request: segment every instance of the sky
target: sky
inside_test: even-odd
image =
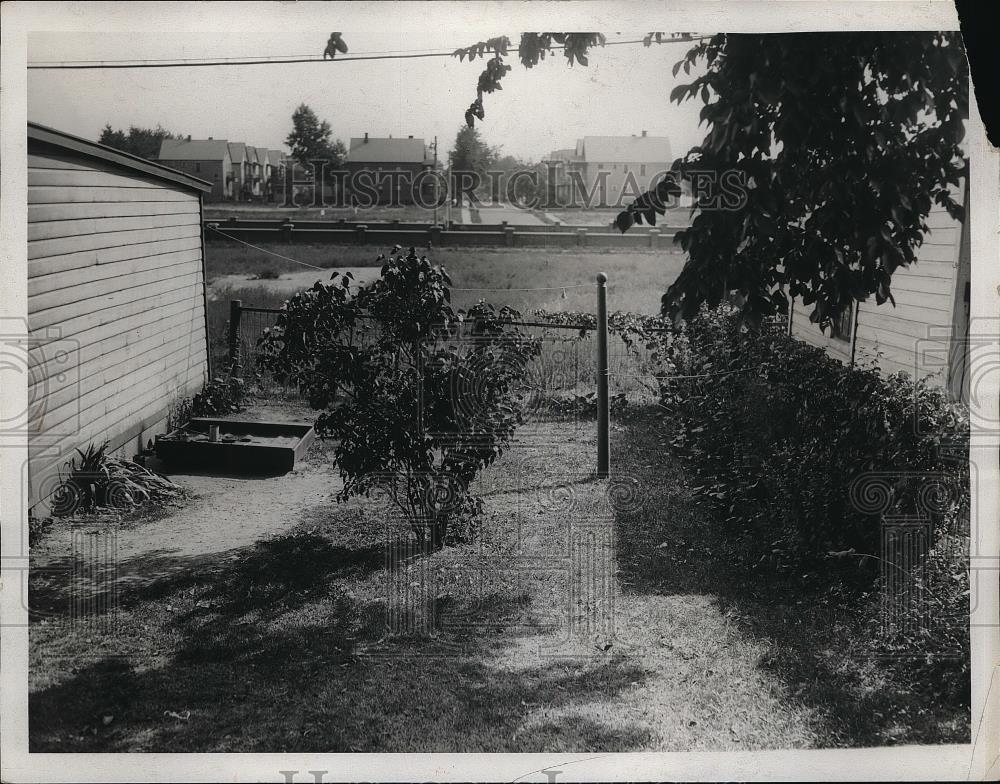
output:
[[[294,109],[303,101],[331,125],[334,137],[347,143],[351,136],[417,136],[429,142],[438,134],[442,157],[450,149],[474,93],[483,61],[460,62],[453,57],[419,59],[214,67],[96,70],[28,71],[28,120],[96,141],[104,125],[156,127],[196,138],[219,138],[283,150]],[[502,91],[484,97],[486,118],[476,124],[486,142],[505,153],[536,162],[555,149],[573,146],[581,135],[668,135],[675,158],[703,139],[705,128],[697,128],[701,99],[678,106],[667,99],[674,85],[691,80],[682,71],[675,80],[670,69],[688,48],[685,44],[643,46],[638,44],[594,49],[587,67],[569,66],[559,50],[531,70],[523,69],[514,52]],[[275,33],[228,32],[140,33],[32,32],[28,38],[28,62],[55,61],[254,57],[280,55],[318,56],[325,46],[328,31],[286,31]],[[397,28],[387,19],[383,31],[343,31],[351,55],[436,49],[454,50],[489,36],[465,27],[425,30],[417,37]],[[641,39],[642,33],[608,33],[608,41]],[[519,33],[516,29],[493,31],[509,36],[516,46]]]

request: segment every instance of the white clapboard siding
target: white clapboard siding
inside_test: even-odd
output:
[[[28,239],[30,243],[67,237],[75,237],[102,232],[116,233],[121,231],[158,228],[173,226],[186,226],[198,222],[200,218],[198,211],[154,215],[143,215],[100,218],[87,218],[72,220],[58,220],[39,222],[29,225]]]
[[[91,218],[114,218],[134,216],[152,216],[172,214],[198,214],[195,205],[182,201],[155,201],[133,202],[111,201],[113,202],[30,204],[28,208],[29,232],[33,223],[77,220]]]
[[[166,191],[137,184],[137,187],[120,187],[114,186],[100,187],[28,186],[28,199],[37,204],[113,202],[117,201],[128,202],[155,201],[186,201],[187,195],[183,193]]]
[[[940,356],[947,356],[947,347],[942,341],[942,335],[952,328],[956,305],[956,275],[963,238],[962,226],[942,209],[936,209],[928,216],[927,223],[932,229],[916,252],[917,262],[894,272],[891,288],[895,301],[877,305],[873,299],[859,303],[853,345],[854,360],[860,364],[874,363],[885,373],[902,371],[941,385],[948,383],[948,368],[942,366]],[[837,340],[821,333],[817,326],[808,322],[811,309],[796,301],[793,311],[791,332],[795,337],[824,349],[828,354],[844,361],[851,361],[852,341]]]
[[[181,239],[156,241],[137,246],[132,245],[71,253],[33,261],[29,266],[29,278],[74,269],[136,258],[143,258],[157,254],[177,252],[201,248],[200,237],[189,237]]]
[[[109,440],[111,447],[131,455],[165,426],[167,413],[178,399],[196,393],[206,380],[208,367],[200,194],[204,187],[187,178],[131,160],[67,136],[66,145],[45,136],[36,143],[29,125],[28,190],[28,323],[33,342],[30,390],[36,428],[29,438],[31,504],[45,501],[44,495],[54,490],[60,468],[75,454],[74,449]]]

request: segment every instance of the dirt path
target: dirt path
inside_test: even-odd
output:
[[[126,520],[122,526],[82,519],[58,521],[32,553],[32,564],[43,569],[62,562],[79,550],[80,533],[106,539],[112,535],[121,580],[143,581],[143,557],[155,554],[158,559],[223,556],[252,545],[263,538],[278,535],[300,524],[305,510],[331,500],[342,485],[342,481],[319,444],[315,445],[289,474],[270,477],[226,476],[177,472],[153,460],[149,467],[167,475],[189,494],[177,507],[145,519]],[[234,418],[308,421],[308,411],[301,405],[272,411],[265,409],[245,412]]]

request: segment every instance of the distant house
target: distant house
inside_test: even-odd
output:
[[[256,149],[251,145],[245,144],[246,164],[246,178],[248,198],[252,201],[256,194],[258,177],[257,172],[257,166]]]
[[[670,170],[672,159],[669,138],[660,136],[649,136],[645,130],[638,136],[586,136],[578,140],[575,147],[553,151],[544,161],[552,175],[550,186],[554,197],[562,204],[581,204],[585,199],[588,206],[622,206],[649,188],[655,177]]]
[[[66,462],[80,449],[109,442],[111,450],[127,458],[146,447],[151,439],[165,430],[172,406],[199,391],[209,376],[202,227],[202,196],[209,196],[224,181],[225,141],[194,145],[205,157],[178,158],[185,168],[199,161],[212,167],[205,179],[29,122],[27,130],[28,310],[30,382],[28,490],[30,507],[43,506],[58,491]]]
[[[355,199],[364,201],[371,200],[379,204],[411,204],[418,200],[419,195],[414,189],[420,189],[424,194],[433,192],[432,177],[418,177],[422,172],[433,170],[434,160],[422,138],[381,138],[371,137],[366,133],[363,138],[351,138],[345,164]]]
[[[252,185],[250,181],[250,171],[247,156],[247,147],[245,143],[239,142],[231,142],[228,147],[232,166],[232,188],[233,198],[237,200],[250,200],[252,193]]]
[[[968,221],[963,224],[951,218],[944,209],[935,207],[928,216],[927,224],[931,230],[918,250],[916,262],[893,273],[891,290],[895,301],[878,305],[873,301],[866,301],[850,308],[833,330],[822,331],[808,320],[812,309],[797,300],[793,303],[789,332],[795,337],[824,349],[830,355],[846,363],[874,360],[884,372],[904,371],[913,376],[946,387],[954,398],[969,403],[968,359],[971,271]],[[959,199],[968,200],[968,184]]]
[[[260,170],[260,178],[259,197],[266,198],[270,185],[271,170],[267,148],[257,147],[256,149],[259,168]]]
[[[212,188],[207,200],[212,201],[221,201],[233,198],[232,185],[228,178],[231,167],[231,161],[229,151],[230,146],[226,140],[217,140],[210,138],[206,140],[174,139],[164,138],[161,143],[157,161],[163,165],[186,173],[211,183]]]
[[[284,155],[278,150],[268,150],[267,154],[270,170],[270,177],[268,183],[268,192],[265,194],[267,199],[273,201],[278,193],[282,192],[286,175],[286,160]]]

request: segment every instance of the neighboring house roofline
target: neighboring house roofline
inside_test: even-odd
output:
[[[155,162],[48,127],[30,121],[27,125],[28,140],[38,143],[67,150],[145,174],[154,178],[174,183],[201,192],[209,192],[213,187],[211,183]]]

